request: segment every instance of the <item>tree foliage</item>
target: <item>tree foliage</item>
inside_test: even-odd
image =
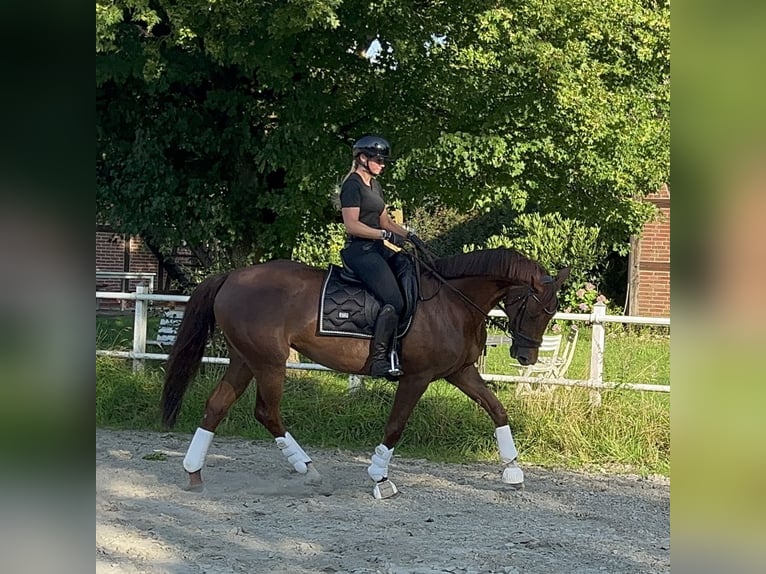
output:
[[[579,286],[592,279],[590,273],[599,263],[598,237],[600,231],[598,227],[586,227],[573,220],[563,218],[557,213],[542,214],[536,213],[521,214],[512,229],[504,226],[501,233],[489,237],[481,247],[493,248],[500,247],[510,247],[516,249],[551,270],[560,269],[567,266],[571,267],[570,285]],[[478,246],[466,244],[465,251],[473,251]]]
[[[97,174],[97,216],[127,232],[147,235],[160,245],[172,245],[183,239],[214,251],[227,266],[291,253],[302,237],[313,237],[339,217],[329,198],[350,164],[350,144],[363,133],[378,132],[392,141],[397,159],[383,181],[391,199],[403,203],[406,212],[424,206],[441,206],[480,217],[502,211],[508,236],[534,231],[529,214],[559,214],[546,220],[551,226],[575,221],[580,229],[599,229],[592,253],[625,252],[629,235],[638,231],[653,212],[640,199],[669,178],[669,2],[658,0],[556,0],[383,0],[374,3],[355,0],[98,0],[96,4]],[[480,230],[472,242],[482,245],[496,230]],[[442,234],[453,222],[439,221]]]

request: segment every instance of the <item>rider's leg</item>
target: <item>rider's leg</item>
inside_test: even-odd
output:
[[[389,349],[391,348],[398,322],[398,317],[392,305],[384,305],[380,311],[376,321],[371,346],[371,355],[372,359],[371,370],[371,376],[380,377],[390,375],[400,375],[400,372],[393,372],[389,359]]]
[[[388,357],[388,353],[392,346],[400,316],[404,307],[404,301],[398,284],[393,273],[386,260],[374,246],[369,249],[353,246],[343,250],[342,255],[345,264],[354,271],[381,303],[382,307],[376,321],[370,353],[373,358],[372,369],[372,376],[380,376],[397,377],[402,373],[396,369],[392,369]]]

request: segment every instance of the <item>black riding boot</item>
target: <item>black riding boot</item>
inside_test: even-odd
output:
[[[375,377],[384,377],[395,382],[402,373],[398,365],[392,365],[389,356],[389,350],[394,339],[399,319],[392,305],[385,305],[380,311],[375,324],[374,332],[371,347],[371,354],[372,358],[371,369],[371,375]]]

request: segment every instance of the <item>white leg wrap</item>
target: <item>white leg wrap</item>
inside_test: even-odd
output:
[[[307,473],[307,463],[312,462],[311,459],[292,436],[287,431],[284,437],[279,437],[275,438],[275,442],[282,453],[293,466],[296,471],[302,474]]]
[[[192,473],[200,470],[204,466],[207,453],[214,437],[214,433],[201,428],[197,428],[183,461],[183,467],[187,472]]]
[[[513,439],[509,425],[495,428],[495,436],[498,444],[500,457],[503,463],[509,463],[513,461],[519,456]]]
[[[367,470],[370,477],[375,481],[379,481],[388,477],[388,465],[393,455],[394,449],[389,449],[384,444],[380,444],[376,447],[371,459],[372,463]]]

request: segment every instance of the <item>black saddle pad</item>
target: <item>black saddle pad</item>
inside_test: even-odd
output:
[[[323,284],[320,302],[318,335],[331,336],[345,336],[368,339],[372,338],[375,321],[381,306],[380,301],[359,282],[349,282],[341,277],[341,268],[335,265],[330,265]],[[396,338],[404,337],[411,323],[414,305],[410,304],[400,320]],[[405,299],[412,300],[407,295]]]

